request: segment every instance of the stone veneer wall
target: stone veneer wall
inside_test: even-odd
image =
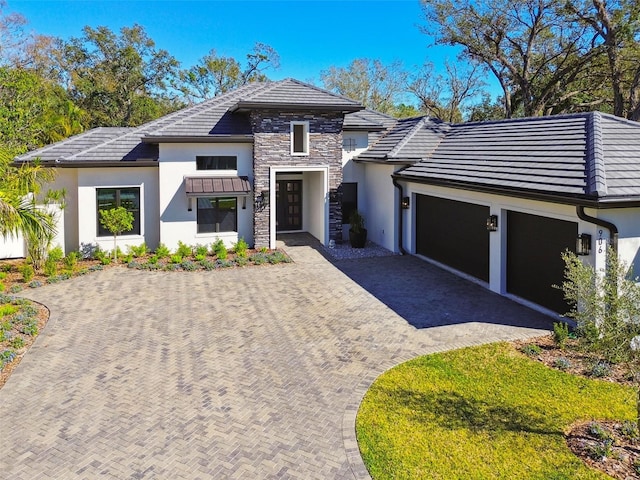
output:
[[[255,110],[249,115],[254,135],[254,195],[259,196],[261,192],[269,190],[269,167],[274,166],[329,166],[329,193],[335,193],[342,182],[342,128],[344,116],[341,112],[282,112],[270,110]],[[291,156],[290,125],[291,121],[309,121],[309,156]],[[269,220],[271,204],[261,210],[256,210],[254,214],[254,240],[256,248],[269,245]],[[329,238],[340,242],[342,235],[341,201],[339,195],[330,195],[329,216]]]

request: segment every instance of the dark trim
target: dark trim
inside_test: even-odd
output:
[[[398,213],[399,217],[398,234],[398,243],[400,251],[405,256],[408,252],[404,249],[403,244],[403,219],[404,211],[402,207],[403,188],[398,182],[397,178],[392,174],[392,181],[394,186],[398,189],[400,201],[398,203]]]
[[[319,104],[284,103],[283,103],[241,101],[240,101],[229,108],[229,112],[256,110],[258,109],[265,110],[302,111],[337,111],[346,113],[360,111],[365,109],[365,107],[361,105]]]
[[[343,124],[343,135],[345,132],[358,131],[363,131],[372,132],[383,131],[387,129],[387,128],[382,125],[376,126],[346,126],[346,128]]]
[[[612,249],[617,253],[618,252],[618,248],[619,232],[615,224],[612,223],[605,220],[590,216],[586,214],[584,210],[585,206],[576,206],[576,212],[578,217],[583,221],[607,228],[610,232],[611,242]]]
[[[378,159],[360,158],[358,156],[351,159],[357,163],[371,163],[375,164],[398,165],[405,165],[409,166],[415,164],[422,159],[389,159],[386,157]],[[399,179],[404,179],[405,177],[403,176]]]
[[[109,161],[72,161],[59,159],[54,161],[40,161],[39,164],[45,167],[56,168],[81,168],[104,167],[158,167],[158,160],[131,160]],[[16,162],[12,162],[12,166],[19,167],[25,164],[34,163],[31,161],[24,161]]]
[[[630,208],[640,206],[640,198],[618,197],[610,199],[601,199],[585,196],[543,192],[537,191],[469,183],[458,181],[431,179],[406,175],[399,175],[395,174],[391,176],[408,182],[438,186],[447,187],[456,189],[510,196],[514,197],[547,202],[572,205],[580,205],[591,208]]]
[[[254,138],[252,134],[241,134],[239,135],[207,135],[199,136],[177,135],[146,135],[141,138],[142,143],[152,144],[161,143],[245,143],[254,143]]]

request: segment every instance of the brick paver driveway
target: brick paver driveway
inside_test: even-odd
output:
[[[551,320],[409,256],[329,262],[310,246],[288,247],[295,264],[209,272],[155,273],[113,269],[25,293],[52,309],[49,324],[0,393],[0,476],[7,479],[144,478],[244,478],[349,479],[366,477],[355,443],[354,422],[357,406],[370,382],[388,367],[420,354],[497,340],[540,334],[535,328],[548,328]]]

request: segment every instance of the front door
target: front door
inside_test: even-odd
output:
[[[276,231],[293,231],[302,229],[302,180],[276,180]]]

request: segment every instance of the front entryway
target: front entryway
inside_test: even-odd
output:
[[[302,230],[302,180],[276,180],[276,232]]]

